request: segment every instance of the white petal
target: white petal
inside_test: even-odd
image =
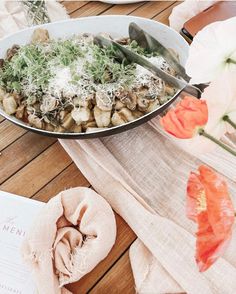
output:
[[[217,77],[226,69],[236,68],[236,64],[227,64],[226,61],[229,57],[234,58],[236,50],[236,40],[235,36],[236,26],[236,16],[225,21],[217,22],[211,24],[207,26],[198,33],[195,37],[190,47],[188,59],[186,65],[186,71],[188,75],[192,78],[190,83],[205,83],[210,82]]]
[[[197,136],[187,140],[180,140],[177,143],[179,146],[188,152],[194,155],[198,155],[204,153],[212,152],[216,147],[216,144],[211,141],[208,139],[202,136],[197,135]]]
[[[234,111],[232,111],[228,113],[229,118],[235,123],[236,123],[236,110]],[[234,127],[233,127],[229,124],[227,124],[226,127],[226,131],[229,133],[236,133],[236,131]]]
[[[227,126],[226,122],[222,121],[219,121],[217,124],[213,125],[206,125],[206,127],[204,128],[207,133],[220,140],[227,131]]]
[[[230,119],[235,123],[236,123],[236,111],[233,111],[228,114]],[[235,131],[236,133],[236,130]]]
[[[233,131],[229,124],[222,120],[225,115],[234,116],[236,112],[236,70],[224,70],[221,76],[215,79],[205,90],[203,94],[201,99],[206,100],[208,108],[208,121],[206,127],[205,125],[205,130],[212,135],[217,136],[215,137],[220,138],[227,132],[231,132]]]

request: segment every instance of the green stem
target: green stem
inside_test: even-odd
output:
[[[236,61],[230,58],[228,58],[226,62],[229,63],[231,63],[236,64]]]
[[[199,130],[199,135],[201,135],[215,143],[219,146],[233,155],[236,156],[236,151],[231,148],[211,135],[206,132],[202,129]]]
[[[236,129],[236,123],[235,123],[230,119],[228,115],[225,115],[223,118],[223,120],[229,123],[232,127]]]

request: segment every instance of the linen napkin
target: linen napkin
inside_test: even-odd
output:
[[[5,0],[1,0],[0,3],[0,38],[1,38],[7,35],[15,32],[28,26],[28,22],[27,17],[22,4],[20,0],[11,1]],[[51,20],[51,21],[55,21],[64,19],[69,18],[64,7],[55,0],[47,0],[45,1],[48,14]]]
[[[110,206],[104,199],[91,189],[79,187],[67,190],[62,192],[52,199],[45,205],[36,219],[30,231],[27,235],[22,248],[22,254],[24,258],[29,264],[32,270],[38,293],[43,294],[58,294],[71,293],[62,287],[67,284],[74,282],[78,280],[93,269],[101,260],[105,258],[111,249],[115,242],[116,236],[116,224],[114,214]]]
[[[236,292],[236,255],[234,249],[236,245],[236,231],[234,230],[233,238],[224,258],[219,259],[206,273],[199,273],[194,258],[195,240],[194,233],[196,229],[195,225],[185,217],[185,202],[186,184],[190,171],[195,170],[200,164],[205,163],[204,159],[199,160],[178,147],[175,143],[161,135],[156,126],[158,120],[154,119],[151,123],[123,133],[105,138],[89,140],[61,140],[62,145],[98,193],[102,195],[125,220],[137,235],[139,239],[131,247],[130,253],[131,263],[134,275],[137,293],[177,293],[181,292],[211,294],[230,294]],[[226,162],[232,162],[232,171],[235,175],[236,162],[234,157],[218,150],[209,160],[218,163],[211,166],[216,167],[219,162],[226,167]],[[228,179],[230,190],[236,205],[236,183]]]

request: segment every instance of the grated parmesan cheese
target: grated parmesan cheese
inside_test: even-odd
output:
[[[50,79],[48,87],[48,92],[55,96],[60,98],[65,97],[71,98],[75,96],[79,96],[81,100],[86,100],[89,96],[91,99],[91,94],[96,93],[103,93],[104,101],[102,101],[105,106],[114,104],[114,95],[120,92],[124,89],[124,80],[121,79],[117,81],[112,83],[98,84],[94,83],[93,79],[86,74],[86,63],[93,63],[93,58],[91,50],[87,50],[84,57],[78,58],[74,65],[74,71],[80,78],[74,85],[73,81],[72,72],[70,66],[64,67],[59,66],[52,69],[54,77]],[[136,65],[134,84],[135,87],[145,86],[149,87],[150,95],[154,95],[159,93],[162,90],[163,86],[162,80],[152,74],[150,71],[139,65]],[[165,64],[165,60],[161,57],[156,57],[146,58],[155,65],[160,68]]]

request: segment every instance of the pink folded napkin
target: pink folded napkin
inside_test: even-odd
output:
[[[39,294],[59,294],[70,293],[63,286],[78,280],[93,269],[101,260],[105,258],[111,249],[116,239],[116,224],[114,214],[110,206],[104,199],[91,189],[82,187],[68,190],[62,192],[48,202],[43,208],[32,226],[31,230],[27,235],[22,248],[22,255],[26,261],[31,267],[35,281],[37,290]]]

